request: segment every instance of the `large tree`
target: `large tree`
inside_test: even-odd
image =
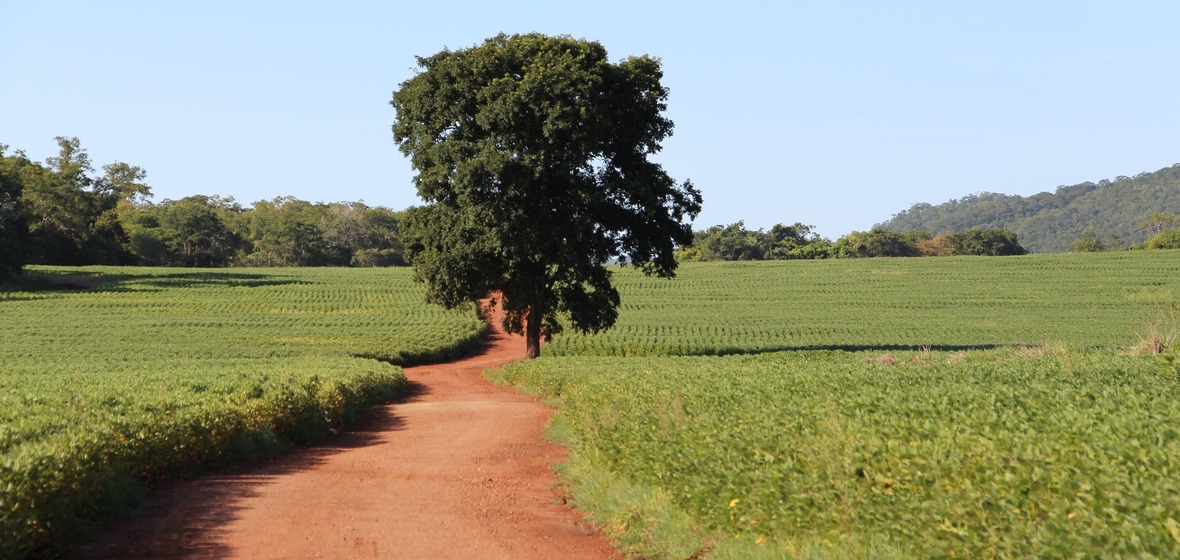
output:
[[[594,332],[614,325],[620,298],[604,265],[615,260],[639,266],[647,273],[670,278],[676,270],[675,247],[692,241],[690,222],[700,210],[701,194],[688,181],[678,184],[650,158],[672,132],[673,123],[663,116],[668,94],[658,60],[644,55],[610,63],[605,48],[597,42],[536,34],[506,36],[502,34],[473,47],[418,58],[419,71],[394,93],[392,103],[398,115],[392,131],[401,151],[412,160],[418,192],[428,205],[408,211],[403,222],[405,247],[430,300],[453,308],[496,290],[500,293],[507,331],[526,334],[528,357],[538,356],[541,340],[561,331],[561,315],[577,330]]]
[[[146,174],[141,168],[121,162],[103,166],[104,175],[92,178],[93,169],[89,156],[76,137],[56,137],[60,155],[46,159],[46,166],[26,165],[20,169],[23,188],[20,203],[28,221],[30,258],[36,264],[117,264],[122,262],[125,237],[118,220],[118,207],[121,202],[130,203],[150,197],[150,188],[142,182]]]
[[[207,267],[225,266],[230,263],[241,240],[231,228],[228,222],[237,209],[234,201],[201,195],[195,195],[175,201],[166,201],[160,225],[167,236],[165,241],[184,266]]]

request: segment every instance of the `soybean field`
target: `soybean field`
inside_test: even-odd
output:
[[[685,265],[672,283],[619,272],[624,307],[618,329],[592,336],[565,336],[544,347],[542,359],[510,365],[495,378],[555,399],[560,407],[552,432],[573,449],[570,462],[561,469],[577,506],[585,510],[631,554],[656,558],[1175,557],[1180,554],[1180,367],[1176,359],[1180,293],[1180,252],[1007,257]]]
[[[275,269],[221,270],[39,267],[0,294],[0,557],[18,557],[60,541],[81,526],[77,520],[120,510],[142,492],[141,481],[189,472],[231,460],[272,454],[293,442],[317,440],[338,429],[367,405],[394,397],[405,381],[397,364],[450,357],[478,342],[486,328],[473,310],[448,311],[424,304],[421,287],[412,282],[409,269]]]
[[[685,263],[674,281],[648,278],[628,268],[614,269],[623,302],[617,328],[590,336],[567,332],[544,346],[540,359],[513,365],[495,374],[498,379],[553,398],[560,406],[552,432],[573,451],[563,470],[575,503],[632,554],[657,558],[740,558],[1177,556],[1180,547],[1180,372],[1176,360],[1180,289],[1180,252],[1155,251],[1000,258],[883,259],[740,263]],[[426,305],[408,269],[246,269],[212,270],[39,267],[30,278],[0,288],[0,557],[22,557],[86,528],[80,521],[122,510],[142,492],[142,482],[277,452],[293,442],[321,439],[355,418],[362,406],[394,397],[405,382],[397,365],[446,358],[475,344],[486,329],[472,309],[452,311]]]
[[[619,320],[614,329],[590,336],[567,332],[545,347],[545,355],[708,355],[806,349],[880,350],[903,349],[978,349],[1049,342],[1086,346],[1135,345],[1147,325],[1166,316],[1170,302],[1180,301],[1180,254],[1165,251],[1108,253],[1103,255],[1061,254],[997,258],[979,257],[684,263],[673,281],[646,277],[631,269],[618,269],[613,277],[623,297]]]

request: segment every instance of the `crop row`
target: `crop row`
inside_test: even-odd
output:
[[[691,557],[795,557],[805,551],[836,549],[835,557],[1176,557],[1180,552],[1180,372],[1173,361],[1130,355],[1149,337],[1171,342],[1180,330],[1180,263],[1175,252],[976,258],[685,264],[674,281],[647,278],[628,269],[614,274],[624,302],[616,329],[593,335],[565,334],[543,348],[544,359],[510,366],[499,377],[563,401],[556,424],[569,439],[574,453],[566,473],[577,501],[611,531],[677,545],[636,545],[642,556]],[[698,533],[692,539],[675,532],[683,525]]]
[[[450,312],[423,304],[421,288],[411,281],[408,270],[316,270],[190,271],[113,268],[58,269],[41,267],[32,272],[53,282],[93,286],[83,291],[0,291],[0,492],[0,557],[18,557],[55,543],[78,520],[114,511],[142,482],[235,459],[268,454],[293,442],[314,440],[340,428],[365,405],[391,398],[405,383],[397,364],[447,355],[477,341],[485,327],[471,311]]]
[[[886,259],[733,263],[685,263],[673,281],[645,277],[630,269],[618,269],[613,277],[623,297],[616,328],[588,336],[568,331],[542,350],[549,356],[596,355],[702,355],[798,349],[897,349],[901,348],[970,349],[1055,342],[1069,345],[1134,346],[1149,325],[1167,315],[1170,303],[1180,301],[1180,261],[1174,251],[1070,255],[1038,255],[1008,258]]]
[[[829,548],[868,543],[893,550],[903,557],[1063,557],[1085,555],[1176,557],[1180,544],[1180,371],[1150,358],[1134,358],[1112,353],[1054,353],[1028,358],[1008,349],[963,353],[913,352],[883,363],[873,353],[799,352],[727,357],[634,358],[553,358],[509,365],[500,378],[562,399],[559,421],[571,439],[576,461],[591,461],[597,469],[665,495],[700,526],[702,547],[758,542],[768,558],[818,545]],[[627,519],[599,519],[610,528],[637,523]],[[594,512],[600,504],[580,504]]]

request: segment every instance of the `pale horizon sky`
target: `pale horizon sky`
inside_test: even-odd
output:
[[[602,42],[613,60],[645,53],[662,59],[675,133],[657,159],[674,179],[692,179],[706,199],[696,229],[743,220],[754,229],[803,221],[832,239],[880,223],[917,202],[938,203],[982,191],[1029,195],[1067,185],[1153,171],[1180,162],[1179,3],[1170,1],[820,2],[602,2],[569,4],[529,1],[498,5],[486,2],[308,2],[4,0],[0,18],[0,142],[40,160],[55,154],[54,136],[77,136],[97,166],[121,160],[145,168],[156,201],[198,194],[230,195],[242,204],[287,195],[310,201],[359,201],[400,210],[420,202],[411,181],[414,171],[393,144],[391,94],[416,71],[415,56],[469,47],[501,32],[567,35]]]

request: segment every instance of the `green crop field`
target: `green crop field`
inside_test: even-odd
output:
[[[685,264],[674,281],[647,278],[627,268],[615,272],[623,300],[618,327],[596,335],[565,334],[543,347],[543,358],[507,367],[498,377],[561,402],[554,430],[573,450],[564,472],[576,502],[633,552],[653,557],[712,558],[1178,556],[1180,545],[1180,373],[1170,351],[1151,356],[1176,334],[1180,295],[1180,252],[1156,252],[1007,257]],[[405,383],[396,364],[445,357],[470,346],[485,329],[470,310],[450,312],[425,304],[409,270],[297,269],[179,270],[110,268],[34,268],[37,279],[0,288],[0,557],[20,556],[75,529],[72,520],[120,509],[142,481],[272,452],[292,441],[314,440],[334,431],[366,404],[389,398]],[[86,289],[43,290],[47,280]]]
[[[672,283],[625,272],[616,275],[624,300],[619,329],[591,336],[564,336],[545,347],[540,360],[510,365],[496,379],[557,399],[561,407],[553,429],[574,451],[564,473],[577,503],[633,553],[656,558],[709,558],[882,557],[1175,557],[1180,554],[1180,368],[1174,358],[1180,290],[1180,252],[1010,257],[1006,258],[920,259],[692,265]]]
[[[486,329],[471,310],[450,312],[422,303],[423,293],[407,269],[313,269],[189,270],[109,268],[34,268],[33,278],[0,289],[0,557],[16,557],[60,539],[76,518],[118,509],[138,487],[135,481],[184,472],[233,459],[270,453],[292,441],[315,440],[335,430],[365,405],[392,397],[405,381],[396,363],[446,357],[474,344]],[[42,289],[63,284],[86,290]]]
[[[1047,341],[1066,344],[1112,346],[1136,344],[1145,326],[1172,302],[1180,301],[1180,253],[1162,251],[1109,253],[1101,255],[1069,254],[998,258],[954,257],[931,259],[857,259],[797,261],[685,263],[674,281],[650,278],[629,269],[618,270],[614,276],[623,298],[618,324],[611,331],[589,336],[569,332],[545,347],[545,355],[692,355],[816,349],[975,349],[1016,345],[1037,345]]]

